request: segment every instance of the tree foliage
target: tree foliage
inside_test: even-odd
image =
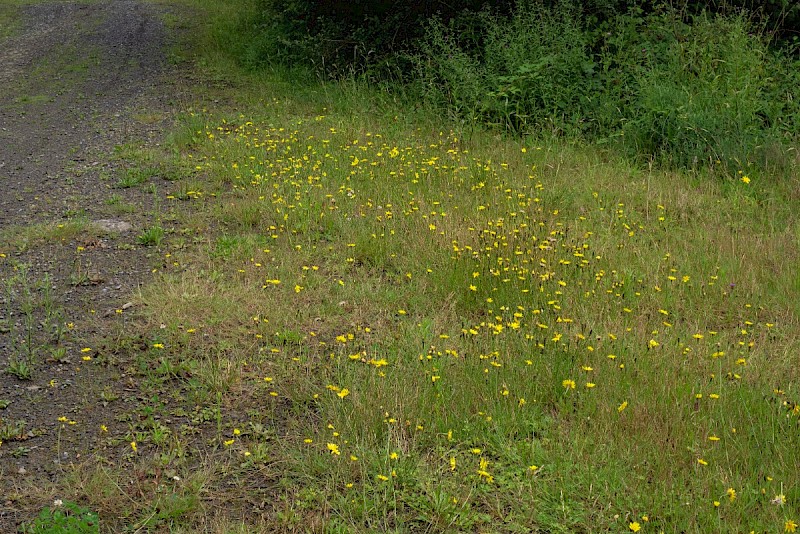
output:
[[[465,0],[458,2],[438,0],[323,0],[257,0],[259,8],[258,27],[261,39],[250,59],[256,62],[280,59],[295,61],[309,61],[330,73],[339,74],[397,60],[398,53],[404,52],[417,40],[424,36],[427,23],[433,18],[449,23],[455,21],[476,42],[487,29],[480,26],[480,13],[510,17],[519,2],[515,0]],[[720,0],[714,1],[685,0],[667,3],[687,18],[704,12],[730,15],[744,12],[756,25],[773,34],[782,43],[790,43],[800,35],[800,3],[793,0]],[[668,4],[660,0],[591,0],[581,3],[581,16],[587,23],[600,27],[619,16],[633,12],[647,15]],[[562,2],[558,0],[537,0],[536,4],[545,9],[552,9]]]

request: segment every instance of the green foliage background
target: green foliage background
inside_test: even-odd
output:
[[[749,166],[781,170],[795,159],[789,149],[797,139],[799,107],[794,92],[798,79],[798,29],[800,25],[800,7],[789,0],[673,3],[596,0],[591,2],[514,0],[491,2],[469,1],[456,4],[417,1],[327,2],[257,0],[240,29],[239,58],[253,69],[279,65],[306,68],[323,77],[358,77],[446,112],[467,125],[487,125],[518,134],[566,136],[616,146],[637,160],[691,168],[710,166],[733,171]]]

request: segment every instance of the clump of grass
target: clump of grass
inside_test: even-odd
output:
[[[26,422],[21,420],[9,420],[8,419],[0,421],[0,440],[5,441],[10,441],[24,438],[26,427]]]
[[[86,234],[91,228],[87,219],[75,218],[62,223],[40,223],[5,227],[0,233],[0,248],[12,248],[22,252],[36,246],[51,242],[65,242]]]
[[[107,205],[112,206],[114,206],[122,204],[124,200],[122,196],[118,194],[114,193],[116,194],[113,194],[105,201]]]
[[[159,246],[163,241],[165,234],[164,228],[157,224],[144,229],[137,237],[137,242],[144,246]]]
[[[64,328],[63,321],[63,312],[53,297],[52,279],[47,274],[41,281],[32,279],[29,273],[29,266],[25,264],[16,264],[3,282],[0,292],[3,308],[0,318],[0,332],[4,332],[8,357],[5,372],[22,380],[32,380],[42,349],[50,346],[57,347],[62,338]]]
[[[116,187],[124,189],[127,188],[131,188],[145,183],[153,177],[159,175],[159,169],[155,167],[147,167],[143,168],[137,167],[132,167],[124,170],[122,175],[117,182]]]

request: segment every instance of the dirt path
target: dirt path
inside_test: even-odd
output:
[[[134,0],[107,0],[93,3],[62,2],[37,4],[23,8],[24,20],[22,31],[3,44],[0,50],[0,216],[0,225],[21,224],[63,216],[65,210],[83,208],[91,214],[94,204],[108,194],[91,173],[83,173],[84,180],[67,180],[65,169],[70,162],[84,162],[144,132],[132,125],[129,116],[136,107],[151,107],[166,88],[158,86],[166,66],[164,57],[165,37],[164,27],[153,7]]]
[[[183,85],[166,56],[173,39],[164,24],[164,9],[138,0],[101,0],[74,2],[60,0],[24,6],[20,11],[22,22],[16,34],[0,43],[0,237],[0,277],[4,282],[0,297],[0,368],[21,357],[36,343],[32,378],[23,380],[11,373],[0,373],[0,442],[0,513],[0,532],[12,532],[42,504],[30,502],[31,488],[42,487],[68,473],[68,465],[98,453],[93,447],[101,424],[113,427],[114,422],[104,420],[102,399],[125,396],[124,376],[112,365],[95,365],[99,349],[93,346],[94,361],[80,350],[96,333],[99,316],[112,326],[125,320],[123,309],[131,292],[148,277],[158,258],[153,249],[137,246],[137,234],[153,220],[153,199],[164,194],[165,181],[156,176],[147,177],[146,187],[123,189],[113,187],[126,171],[126,162],[113,157],[115,149],[128,143],[159,143],[178,106]],[[132,225],[119,231],[101,231],[90,221],[109,220]],[[26,286],[37,303],[30,322],[24,312]],[[59,234],[59,225],[77,231]]]

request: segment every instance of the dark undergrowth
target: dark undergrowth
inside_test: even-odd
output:
[[[664,3],[586,2],[495,2],[490,6],[467,2],[456,11],[430,2],[425,9],[413,1],[367,7],[358,2],[338,13],[314,3],[259,0],[241,9],[239,21],[228,21],[216,32],[241,63],[254,70],[289,66],[325,78],[349,78],[375,85],[418,106],[427,106],[470,127],[491,127],[517,135],[556,136],[596,143],[621,151],[638,163],[690,169],[709,168],[728,174],[743,170],[781,175],[796,163],[796,145],[800,107],[794,93],[800,79],[800,59],[794,31],[797,26],[797,6],[770,3],[759,6],[743,4],[725,6]]]

